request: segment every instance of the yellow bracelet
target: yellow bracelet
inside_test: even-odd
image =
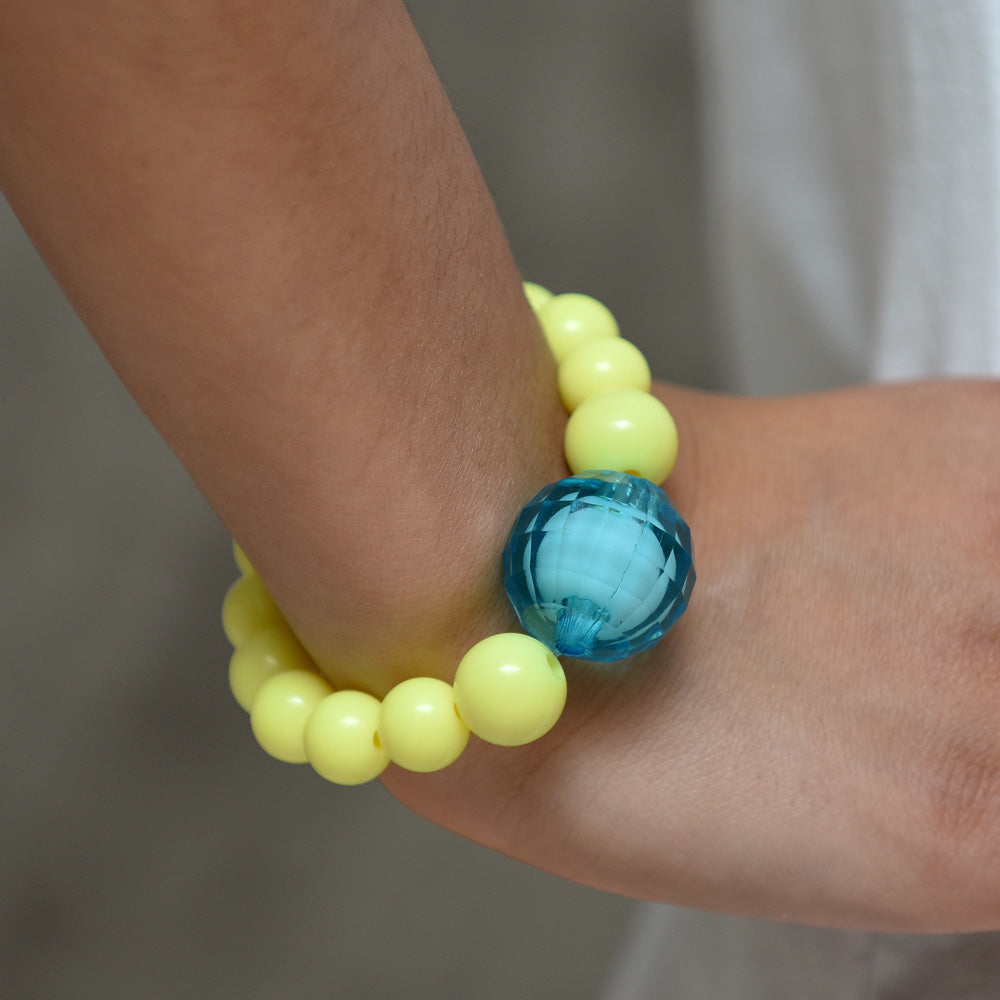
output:
[[[695,581],[689,530],[657,484],[667,477],[677,456],[677,430],[667,408],[650,394],[651,372],[639,349],[621,339],[615,318],[600,302],[580,294],[553,295],[541,286],[525,282],[525,292],[558,364],[559,392],[570,415],[565,434],[566,461],[574,475],[542,490],[520,513],[504,552],[505,587],[522,624],[530,634],[504,633],[484,638],[462,657],[451,684],[433,677],[415,677],[397,684],[381,701],[359,690],[334,691],[296,637],[240,547],[234,541],[234,555],[242,576],[229,588],[222,606],[222,626],[234,649],[229,668],[230,687],[238,703],[249,712],[254,736],[269,754],[285,762],[308,762],[325,779],[348,786],[377,778],[390,761],[412,771],[429,772],[448,766],[463,752],[471,732],[488,743],[508,747],[529,744],[549,731],[561,715],[566,699],[566,677],[556,654],[614,661],[655,644],[686,608]]]

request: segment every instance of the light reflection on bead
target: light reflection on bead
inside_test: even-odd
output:
[[[311,658],[288,628],[271,628],[252,634],[235,650],[230,660],[229,677],[230,688],[236,700],[246,711],[250,711],[255,697],[265,682],[278,673],[289,670],[314,670]]]
[[[502,633],[482,640],[470,649],[460,662],[454,681],[455,699],[461,718],[478,737],[495,745],[518,746],[532,742],[549,731],[561,715],[566,699],[566,679],[559,661],[542,642],[521,633]]]
[[[606,306],[589,296],[575,293],[568,293],[554,296],[538,312],[537,316],[551,350],[557,361],[562,361],[573,349],[586,342],[598,338],[619,336],[618,324]]]
[[[355,785],[364,783],[378,777],[389,763],[389,756],[376,733],[380,707],[379,700],[361,691],[343,690],[329,695],[318,704],[307,722],[304,735],[304,744],[309,763],[325,779],[343,785]]]
[[[554,483],[542,490],[520,513],[503,554],[506,590],[524,629],[560,654],[600,661],[618,660],[654,645],[685,610],[695,581],[690,532],[662,490],[646,480],[613,471],[594,471]]]
[[[263,749],[273,757],[288,763],[304,763],[307,759],[304,743],[304,733],[309,717],[322,699],[332,693],[332,687],[319,675],[310,671],[293,670],[279,673],[271,678],[262,686],[253,703],[251,711],[251,726],[255,737]]]
[[[428,772],[446,767],[460,756],[468,741],[469,730],[456,711],[452,686],[443,681],[429,677],[415,677],[397,684],[383,699],[377,730],[381,742],[393,762],[411,771]]]
[[[570,415],[565,432],[565,450],[568,466],[577,475],[589,469],[606,469],[625,472],[644,478],[655,484],[663,482],[673,467],[678,453],[678,438],[676,426],[667,408],[651,394],[634,389],[614,389],[588,398]]]
[[[571,413],[587,398],[612,389],[630,388],[646,392],[651,388],[651,372],[643,354],[635,345],[621,338],[600,338],[579,346],[564,358],[558,368],[558,386],[564,406]]]

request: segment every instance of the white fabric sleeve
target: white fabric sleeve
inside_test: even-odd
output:
[[[936,374],[988,374],[1000,370],[1000,3],[968,0],[698,0],[698,10],[710,224],[718,308],[727,348],[728,375],[736,386],[752,392],[795,391],[867,378],[896,379]]]

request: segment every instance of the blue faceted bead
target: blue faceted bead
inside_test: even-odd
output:
[[[686,609],[695,581],[689,528],[661,489],[645,479],[614,471],[592,471],[548,485],[523,510],[516,521],[503,555],[506,591],[525,630],[561,655],[600,661],[615,661],[653,646]]]

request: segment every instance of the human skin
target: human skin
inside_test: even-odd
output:
[[[570,703],[558,727],[538,745],[506,754],[477,744],[449,770],[423,778],[396,770],[384,779],[394,794],[433,820],[545,869],[614,891],[682,904],[807,923],[898,931],[953,931],[997,927],[998,811],[1000,624],[996,579],[1000,541],[1000,450],[993,430],[1000,415],[1000,394],[991,382],[939,382],[759,401],[665,392],[681,419],[684,451],[669,485],[692,526],[700,577],[686,616],[656,649],[635,659],[627,672],[570,667]]]
[[[108,359],[250,556],[297,632],[333,681],[380,693],[416,672],[450,677],[463,651],[487,633],[515,627],[498,578],[498,553],[519,506],[564,471],[554,367],[521,293],[519,276],[475,164],[401,4],[387,0],[94,2],[0,4],[0,186]],[[455,766],[430,776],[390,768],[382,780],[403,801],[432,820],[537,866],[616,892],[733,912],[841,926],[943,931],[1000,927],[1000,480],[1000,394],[993,382],[937,383],[754,401],[656,385],[677,419],[683,448],[667,488],[693,528],[700,577],[691,609],[666,640],[621,671],[569,663],[570,701],[557,729],[531,747],[507,751],[474,742]]]

